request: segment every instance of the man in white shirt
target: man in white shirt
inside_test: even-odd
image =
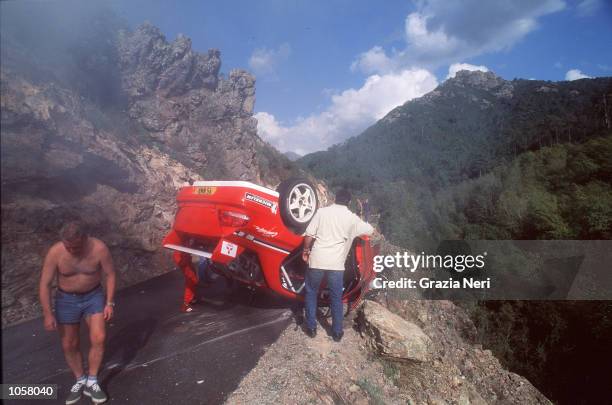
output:
[[[305,290],[306,330],[309,337],[316,337],[316,316],[318,292],[323,277],[327,275],[327,283],[330,293],[332,320],[332,338],[339,343],[343,335],[343,308],[342,304],[344,265],[354,238],[360,235],[370,235],[374,232],[374,228],[349,210],[347,206],[351,199],[351,195],[347,190],[343,189],[337,193],[335,204],[318,210],[309,224],[305,232],[304,247],[302,259],[310,265],[306,273]]]

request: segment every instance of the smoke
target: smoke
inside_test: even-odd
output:
[[[113,12],[108,3],[100,1],[85,1],[64,0],[60,1],[17,1],[0,3],[0,22],[3,71],[13,70],[35,81],[47,82],[55,81],[78,92],[83,96],[102,106],[117,104],[120,100],[116,43],[117,34],[122,29],[128,29],[128,24],[122,20]]]
[[[68,49],[79,42],[83,38],[90,37],[93,32],[99,30],[101,23],[107,24],[112,22],[127,27],[114,13],[107,2],[97,1],[78,1],[72,0],[50,1],[24,1],[0,2],[0,17],[3,46],[6,40],[15,41],[37,54],[55,52]]]

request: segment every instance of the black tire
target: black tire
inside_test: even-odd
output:
[[[314,185],[306,179],[300,178],[294,178],[283,181],[278,187],[280,215],[285,225],[297,233],[302,233],[306,228],[319,206],[318,197]]]

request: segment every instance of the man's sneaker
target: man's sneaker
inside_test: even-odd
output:
[[[338,342],[340,342],[344,334],[344,332],[341,332],[337,333],[333,333],[332,335],[333,341]]]
[[[187,312],[185,313],[191,312],[193,311],[193,307],[191,305],[183,303],[181,308],[181,312]]]
[[[85,386],[85,382],[76,382],[72,387],[69,394],[66,399],[65,404],[68,405],[73,404],[79,401],[81,397],[83,390]]]
[[[108,398],[104,392],[101,388],[98,383],[95,383],[90,386],[86,386],[83,392],[84,395],[91,397],[92,402],[98,404],[106,402]]]

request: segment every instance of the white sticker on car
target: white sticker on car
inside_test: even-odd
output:
[[[265,229],[256,225],[255,228],[259,233],[265,236],[270,237],[276,237],[278,234],[278,232]]]
[[[245,199],[256,203],[264,206],[268,208],[273,212],[271,213],[276,213],[277,208],[277,204],[276,203],[256,195],[247,192],[245,195]]]
[[[223,240],[222,245],[220,250],[221,254],[235,258],[237,253],[237,249],[238,247],[237,245],[230,242],[224,241]]]

